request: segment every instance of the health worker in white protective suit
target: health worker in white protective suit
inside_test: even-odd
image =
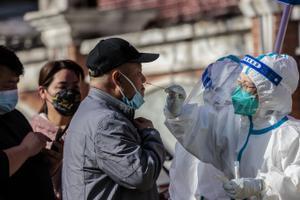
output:
[[[170,131],[176,134],[177,133],[181,132],[184,137],[189,128],[180,126],[183,124],[181,120],[187,119],[196,112],[215,112],[215,111],[231,104],[231,94],[236,85],[236,81],[242,69],[239,58],[231,55],[218,60],[209,65],[206,69],[201,78],[195,86],[182,107],[182,108],[175,105],[177,104],[182,105],[186,95],[184,90],[180,86],[174,85],[168,88],[166,91],[170,95],[178,95],[178,98],[169,98],[170,101],[175,100],[178,102],[169,102],[168,105],[172,105],[172,108],[165,108],[164,110],[166,117],[166,124]],[[177,137],[179,142],[176,143],[175,149],[175,153],[170,170],[170,182],[169,191],[171,200],[191,200],[210,199],[227,200],[229,199],[222,187],[222,182],[216,178],[224,174],[210,164],[206,164],[201,161],[185,150],[180,143],[185,139]],[[207,124],[203,124],[202,131],[207,130]],[[197,123],[190,121],[189,126],[194,126],[190,123]]]
[[[243,66],[243,70],[238,81],[239,85],[232,94],[232,100],[234,112],[232,112],[231,106],[220,110],[216,115],[212,112],[208,114],[200,111],[189,119],[182,120],[180,126],[184,127],[188,127],[191,121],[197,121],[193,127],[189,127],[190,131],[183,137],[182,132],[174,133],[175,136],[183,139],[181,143],[186,149],[202,161],[213,164],[216,168],[223,172],[229,180],[224,180],[223,188],[229,197],[237,199],[269,199],[292,200],[300,200],[300,154],[299,141],[300,125],[298,121],[292,118],[287,116],[291,111],[292,105],[292,94],[296,89],[298,84],[299,74],[296,61],[288,55],[270,53],[272,54],[262,55],[256,58],[249,56],[245,56],[241,61]],[[199,124],[207,123],[209,131],[199,132]],[[236,177],[235,161],[239,161],[239,173],[241,178]],[[167,96],[167,102],[177,102],[168,100],[177,95]],[[172,108],[169,104],[166,108]]]

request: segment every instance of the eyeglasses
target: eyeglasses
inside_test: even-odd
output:
[[[255,85],[246,81],[245,81],[238,79],[237,82],[238,84],[246,89],[256,89]]]
[[[245,80],[238,79],[237,81],[238,85],[240,85],[244,90],[253,94],[254,95],[258,94],[257,93],[257,89],[256,86],[252,83],[249,82]]]

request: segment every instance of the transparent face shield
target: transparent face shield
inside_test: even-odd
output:
[[[198,104],[203,105],[204,103],[203,95],[205,88],[203,85],[203,82],[201,77],[194,86],[191,91],[187,97],[184,102],[184,106],[186,104]]]
[[[240,64],[236,62],[228,60],[224,60],[222,61],[218,61],[209,65],[203,73],[201,77],[195,85],[186,99],[183,105],[190,104],[196,104],[200,106],[207,104],[212,105],[217,107],[224,106],[231,104],[231,95],[234,90],[237,86],[237,80],[242,70]]]

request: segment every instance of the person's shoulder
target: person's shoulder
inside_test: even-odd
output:
[[[16,119],[28,122],[28,120],[26,118],[19,110],[15,109],[14,110],[6,114],[5,113],[5,117],[15,118]]]
[[[95,127],[102,126],[106,124],[109,124],[116,123],[116,121],[125,121],[126,117],[120,112],[118,110],[105,105],[98,105],[91,109],[83,111],[81,107],[82,112],[76,112],[71,122],[71,127],[75,127],[80,129],[84,127],[84,126]]]
[[[17,109],[16,109],[12,110],[12,111],[7,113],[7,114],[14,115],[22,115],[23,117],[23,114]]]
[[[105,109],[103,112],[103,113],[99,119],[99,121],[105,122],[120,121],[127,121],[127,119],[125,115],[118,111],[113,109]]]
[[[5,123],[6,125],[11,127],[12,128],[16,131],[21,132],[25,134],[26,134],[30,131],[32,131],[32,128],[29,122],[26,118],[21,112],[16,109],[15,109],[12,111],[7,113],[2,116],[1,117],[1,123]]]
[[[291,116],[288,116],[288,120],[283,124],[284,131],[283,135],[284,134],[286,138],[288,137],[296,139],[300,139],[300,120],[295,118]]]
[[[283,124],[279,127],[278,131],[275,138],[276,138],[273,143],[274,146],[278,146],[278,147],[280,150],[282,155],[289,156],[287,155],[292,155],[294,154],[289,154],[289,152],[293,152],[297,149],[299,149],[300,135],[300,122],[299,120],[292,117],[288,116],[288,120]]]
[[[300,120],[295,118],[291,116],[287,116],[288,118],[287,122],[285,123],[289,126],[293,127],[297,128],[295,127],[300,127]]]

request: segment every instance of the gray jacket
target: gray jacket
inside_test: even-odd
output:
[[[102,91],[91,87],[89,94],[82,102],[79,108],[74,116],[68,129],[64,147],[62,180],[63,184],[63,200],[70,200],[96,199],[107,200],[157,200],[158,196],[156,182],[164,161],[165,153],[163,145],[158,131],[152,128],[144,129],[140,131],[133,124],[134,111],[117,99]]]

